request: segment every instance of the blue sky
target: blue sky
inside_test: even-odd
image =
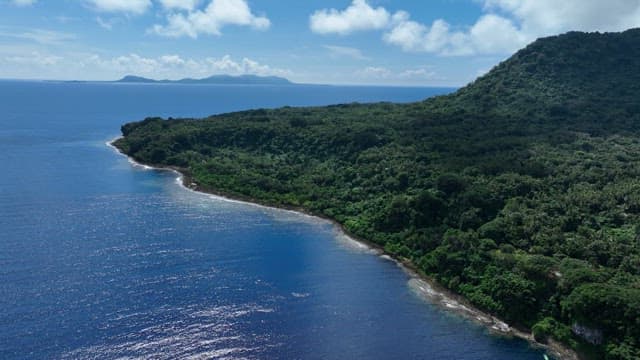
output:
[[[205,77],[214,74],[238,74],[279,75],[298,82],[344,84],[459,86],[472,80],[538,37],[557,34],[571,30],[592,31],[618,31],[640,26],[640,0],[304,0],[0,0],[0,78],[106,80],[130,74],[159,78]]]

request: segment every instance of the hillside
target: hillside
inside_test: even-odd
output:
[[[420,271],[484,309],[519,327],[531,329],[540,342],[552,337],[593,358],[632,359],[640,358],[640,103],[640,29],[620,33],[570,33],[536,41],[456,93],[410,104],[350,104],[309,108],[264,109],[219,115],[200,120],[166,120],[151,118],[122,126],[123,137],[114,144],[124,152],[142,163],[179,167],[203,189],[275,205],[296,207],[337,220],[352,234],[376,243],[395,256],[410,260]]]

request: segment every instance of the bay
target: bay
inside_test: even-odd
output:
[[[412,278],[395,264],[344,238],[331,223],[299,214],[240,203],[188,191],[176,183],[176,174],[135,166],[105,144],[118,134],[121,124],[150,116],[196,117],[251,108],[382,101],[409,102],[448,92],[453,89],[366,87],[161,85],[0,81],[0,89],[0,284],[0,357],[4,359],[167,358],[286,359],[541,359],[543,352],[530,347],[525,341],[492,336],[486,329],[427,302],[411,287]]]

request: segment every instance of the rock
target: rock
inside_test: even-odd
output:
[[[592,344],[597,345],[601,345],[603,341],[603,334],[601,330],[597,329],[593,329],[586,326],[580,324],[576,322],[572,326],[572,330],[574,334],[582,338],[586,341]]]

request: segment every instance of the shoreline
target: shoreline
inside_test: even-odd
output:
[[[121,155],[126,157],[131,164],[149,170],[169,171],[174,173],[178,176],[176,182],[185,189],[199,194],[214,196],[220,200],[273,210],[292,212],[296,214],[314,218],[329,222],[337,231],[337,235],[342,235],[347,239],[363,246],[383,258],[392,261],[409,276],[408,286],[425,300],[447,312],[453,313],[488,329],[491,334],[495,336],[520,338],[527,341],[532,347],[546,350],[549,354],[558,359],[567,360],[579,360],[583,359],[575,351],[552,339],[546,344],[537,342],[529,329],[524,330],[513,327],[496,317],[476,308],[463,297],[443,287],[434,280],[420,271],[409,259],[396,257],[384,251],[384,247],[354,235],[345,229],[343,225],[335,220],[322,215],[311,212],[303,208],[283,205],[275,205],[262,202],[258,199],[240,195],[226,193],[215,189],[206,189],[195,183],[190,175],[182,172],[180,168],[163,166],[156,166],[139,163],[116,147],[113,143],[124,136],[119,136],[106,142],[106,145]]]

